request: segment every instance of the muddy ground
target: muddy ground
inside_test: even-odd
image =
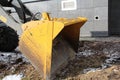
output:
[[[75,55],[75,59],[68,62],[68,65],[67,65],[59,71],[58,71],[54,80],[120,80],[120,41],[111,41],[107,42],[103,41],[81,41],[80,44],[79,48],[79,52]],[[15,74],[21,74],[22,76],[22,80],[42,80],[39,74],[33,67],[27,59],[22,55],[21,54],[17,49],[16,51],[7,53],[5,52],[0,52],[0,79],[1,79],[8,75]]]

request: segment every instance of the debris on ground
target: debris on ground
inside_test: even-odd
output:
[[[68,62],[68,65],[67,65],[59,71],[57,73],[54,80],[120,80],[120,46],[120,42],[108,41],[110,42],[102,41],[81,41],[80,43],[79,52],[76,54],[75,59]],[[9,75],[17,75],[22,74],[22,80],[42,80],[39,74],[30,63],[19,51],[14,51],[16,52],[10,52],[4,53],[6,52],[0,52],[0,79],[2,79]]]

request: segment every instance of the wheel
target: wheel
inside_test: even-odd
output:
[[[3,6],[10,7],[11,5],[12,0],[0,0],[0,4]]]
[[[5,51],[6,52],[13,51],[18,45],[18,40],[19,42],[18,36],[16,32],[16,31],[9,27],[3,26],[1,27],[0,28],[0,51]]]

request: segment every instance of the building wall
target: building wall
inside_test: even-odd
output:
[[[48,0],[50,1],[45,1],[39,2],[39,6],[38,3],[30,4],[26,4],[27,6],[35,12],[39,12],[38,11],[42,12],[46,11],[49,12],[52,17],[61,17],[74,18],[80,16],[82,16],[88,18],[88,20],[86,24],[81,28],[81,36],[108,36],[108,0],[77,0],[77,10],[62,11],[61,8],[61,1],[63,0]],[[34,5],[34,9],[33,7],[32,5]],[[96,19],[97,18],[99,19]]]

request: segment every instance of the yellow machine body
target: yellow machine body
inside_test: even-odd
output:
[[[79,39],[80,27],[88,20],[85,18],[79,17],[75,19],[58,18],[54,18],[52,19],[46,14],[44,14],[43,20],[37,21],[31,21],[24,24],[23,25],[22,27],[24,31],[22,35],[21,36],[19,44],[21,52],[30,60],[34,67],[38,70],[40,74],[43,78],[44,80],[48,80],[53,79],[51,78],[54,74],[63,64],[64,63],[68,61],[68,60],[73,58],[75,53],[76,53],[78,45]]]
[[[7,20],[4,16],[0,16],[0,20],[5,23],[7,22]]]

